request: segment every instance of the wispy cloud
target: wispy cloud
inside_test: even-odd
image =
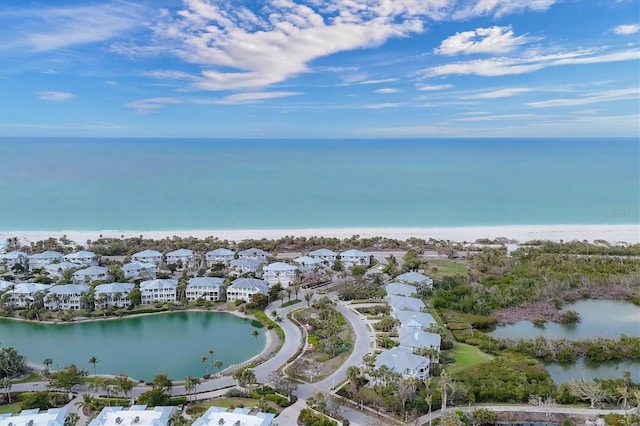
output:
[[[556,3],[556,0],[479,0],[475,1],[461,2],[460,8],[453,13],[454,19],[464,20],[484,15],[492,15],[497,18],[508,14],[519,13],[529,10],[539,12],[544,11]]]
[[[183,71],[173,70],[155,70],[151,71],[143,72],[142,75],[158,79],[183,80],[194,80],[198,79],[198,77]]]
[[[401,107],[406,105],[406,103],[402,102],[398,103],[384,103],[370,104],[362,106],[361,108],[368,109],[381,109],[396,108]]]
[[[462,99],[490,99],[510,97],[515,96],[519,94],[529,92],[533,90],[529,88],[506,88],[508,89],[503,89],[486,92],[481,93],[464,97]]]
[[[71,93],[58,91],[42,91],[37,93],[42,100],[48,101],[57,102],[63,102],[73,100],[75,97],[75,95]]]
[[[510,52],[529,41],[529,38],[525,36],[515,36],[511,27],[501,27],[495,26],[488,28],[479,28],[473,31],[469,31],[458,33],[442,41],[439,47],[434,49],[434,53],[444,55],[471,54],[485,53],[494,54],[502,54]]]
[[[375,92],[373,93],[384,94],[390,94],[397,93],[401,92],[401,90],[393,88],[381,88],[373,91]]]
[[[212,102],[218,104],[240,104],[253,103],[260,102],[265,100],[300,95],[300,92],[291,92],[281,91],[279,92],[261,92],[241,93],[229,95],[225,97],[221,100]]]
[[[444,84],[442,85],[423,85],[418,87],[419,92],[420,91],[436,91],[445,90],[454,87],[453,85],[449,84]]]
[[[640,31],[640,25],[638,24],[628,24],[626,25],[619,25],[613,28],[612,32],[615,34],[620,35],[629,35],[637,33]]]
[[[619,89],[600,92],[581,97],[571,98],[555,99],[551,100],[526,103],[532,107],[557,107],[583,105],[604,102],[623,100],[635,100],[640,99],[640,88],[635,88]]]
[[[157,97],[153,98],[148,98],[129,102],[124,105],[125,107],[133,109],[136,113],[141,114],[146,114],[156,112],[160,109],[164,108],[166,105],[183,103],[181,101],[172,97]]]

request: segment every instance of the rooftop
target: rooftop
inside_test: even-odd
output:
[[[60,408],[54,408],[41,412],[37,409],[27,410],[23,410],[19,415],[4,414],[0,414],[0,426],[63,426],[67,413],[67,407],[62,407]]]
[[[227,411],[227,408],[214,406],[211,406],[204,414],[193,422],[192,426],[218,426],[222,425],[231,426],[237,425],[246,426],[271,426],[275,415],[270,413],[259,412],[251,415],[249,409],[239,409],[237,408],[232,411]]]
[[[145,405],[132,405],[127,411],[121,407],[105,407],[94,420],[89,423],[89,426],[162,426],[168,425],[170,417],[175,407],[158,406],[151,409],[147,410]]]

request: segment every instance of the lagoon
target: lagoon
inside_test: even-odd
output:
[[[13,347],[27,358],[28,362],[41,365],[44,358],[53,358],[51,369],[62,368],[73,363],[88,370],[92,374],[94,370],[87,360],[94,356],[100,359],[96,366],[97,373],[114,375],[124,373],[135,379],[148,381],[158,374],[167,374],[172,380],[182,380],[188,375],[200,377],[207,373],[215,372],[208,350],[214,349],[213,359],[222,361],[223,369],[229,365],[243,362],[259,354],[265,348],[266,336],[256,322],[227,313],[213,312],[174,312],[161,314],[140,316],[130,318],[59,324],[24,322],[0,318],[0,345]],[[257,329],[260,334],[255,338],[251,332]],[[205,355],[209,360],[200,362]]]

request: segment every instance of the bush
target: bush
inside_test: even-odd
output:
[[[250,394],[247,392],[239,389],[233,388],[228,390],[225,394],[226,397],[232,397],[249,398]]]
[[[300,412],[299,418],[298,419],[301,424],[305,426],[337,426],[337,422],[334,420],[332,420],[327,417],[308,408],[303,408]]]

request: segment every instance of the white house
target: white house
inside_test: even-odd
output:
[[[265,281],[253,278],[238,278],[232,282],[230,286],[227,289],[227,301],[232,302],[238,300],[243,300],[246,302],[250,302],[253,295],[259,293],[264,295],[268,295],[268,286]]]
[[[158,266],[162,262],[163,258],[163,254],[161,252],[154,250],[145,250],[140,252],[133,254],[131,258],[133,262],[152,263]]]
[[[400,347],[395,347],[379,354],[374,362],[374,367],[378,368],[385,366],[391,371],[400,374],[405,377],[409,378],[413,378],[421,381],[427,378],[429,375],[431,361],[429,357],[420,356],[413,353],[411,349]]]
[[[388,295],[398,295],[405,296],[409,297],[417,293],[417,288],[411,285],[399,283],[395,283],[391,282],[393,283],[389,283],[384,287]]]
[[[0,414],[0,426],[64,426],[68,411],[68,406],[64,406],[59,408],[52,408],[45,411],[41,411],[38,409],[31,409],[23,410],[18,414],[13,415],[10,413]]]
[[[168,426],[175,407],[169,406],[157,406],[147,410],[147,405],[133,405],[126,409],[121,406],[104,407],[98,415],[98,416],[89,422],[88,426]]]
[[[166,254],[166,264],[174,264],[181,263],[185,267],[195,267],[195,256],[193,251],[189,249],[179,249],[174,251],[173,251]]]
[[[89,283],[100,280],[105,281],[110,279],[107,268],[100,266],[90,266],[90,267],[83,269],[75,271],[72,276],[75,283]]]
[[[93,252],[87,251],[82,250],[75,253],[68,254],[63,256],[63,260],[69,262],[80,264],[82,266],[93,266],[98,264],[97,256]]]
[[[177,280],[171,279],[157,279],[153,280],[144,281],[140,284],[141,298],[141,304],[145,305],[147,304],[151,304],[157,301],[160,302],[175,302],[177,297],[177,287],[178,283]]]
[[[317,268],[322,268],[325,264],[322,259],[309,256],[300,256],[302,257],[295,258],[294,261],[298,266],[299,270],[303,272],[307,272],[315,270]]]
[[[269,254],[265,251],[257,248],[249,248],[238,253],[239,258],[246,258],[255,259],[263,263],[267,263],[267,258]]]
[[[121,267],[125,278],[141,278],[149,280],[150,279],[155,279],[158,269],[157,265],[153,263],[148,263],[136,261],[125,264]]]
[[[262,279],[266,281],[270,285],[280,284],[284,287],[287,287],[292,284],[299,272],[295,266],[282,262],[276,262],[268,265],[263,268],[263,272]]]
[[[8,269],[10,269],[16,265],[21,265],[26,267],[28,262],[28,256],[26,253],[19,251],[12,251],[4,254],[0,254],[0,265],[4,265]]]
[[[50,288],[44,299],[45,301],[45,308],[49,310],[78,310],[82,308],[81,295],[90,290],[90,286],[83,284],[65,284],[63,285],[56,285]]]
[[[340,253],[340,259],[343,267],[348,268],[355,266],[369,266],[371,261],[371,254],[356,249],[352,249]]]
[[[254,426],[272,426],[275,414],[262,412],[252,413],[250,408],[239,408],[229,409],[225,407],[210,406],[205,413],[204,413],[192,423],[192,426]]]
[[[200,299],[211,301],[217,301],[221,300],[222,292],[222,288],[224,284],[224,279],[216,277],[196,277],[188,280],[186,288],[186,296],[187,300],[194,301]]]
[[[220,248],[213,250],[206,253],[205,258],[207,266],[210,267],[215,264],[229,264],[235,257],[235,252],[231,250],[224,248]]]
[[[413,271],[411,271],[400,275],[396,277],[394,281],[416,286],[419,292],[420,291],[433,288],[433,280],[429,277],[420,273]]]
[[[401,347],[406,347],[414,351],[421,349],[434,349],[440,352],[441,341],[441,337],[439,334],[435,333],[426,332],[420,329],[405,327],[400,327],[399,332],[399,341]]]
[[[392,315],[400,321],[401,327],[405,328],[406,327],[411,328],[426,329],[432,326],[437,324],[433,316],[427,313],[404,310],[393,313],[395,314]]]
[[[68,262],[64,261],[59,263],[54,263],[48,264],[44,266],[45,271],[53,278],[60,278],[63,276],[63,272],[67,270],[76,270],[82,267],[82,266],[76,263]]]
[[[325,264],[329,266],[333,264],[337,257],[337,253],[333,251],[328,249],[322,248],[323,249],[318,249],[310,252],[307,254],[311,257],[322,259]]]
[[[18,308],[24,308],[29,306],[34,300],[36,294],[39,293],[46,294],[51,285],[36,283],[18,283],[20,284],[15,284],[12,290],[7,291],[8,297],[7,303],[11,306]]]
[[[400,311],[410,311],[419,312],[426,307],[424,303],[421,299],[411,297],[391,295],[387,295],[385,298],[394,313]]]
[[[54,262],[61,262],[63,257],[61,253],[54,251],[49,250],[47,251],[29,256],[28,262],[30,270],[34,270],[42,268]]]
[[[239,258],[233,260],[230,262],[231,268],[238,275],[246,273],[257,273],[262,264],[259,260],[252,258]]]
[[[129,306],[131,303],[128,297],[135,285],[131,283],[109,283],[97,285],[94,290],[96,303],[96,307],[103,308],[109,305],[119,308]]]

